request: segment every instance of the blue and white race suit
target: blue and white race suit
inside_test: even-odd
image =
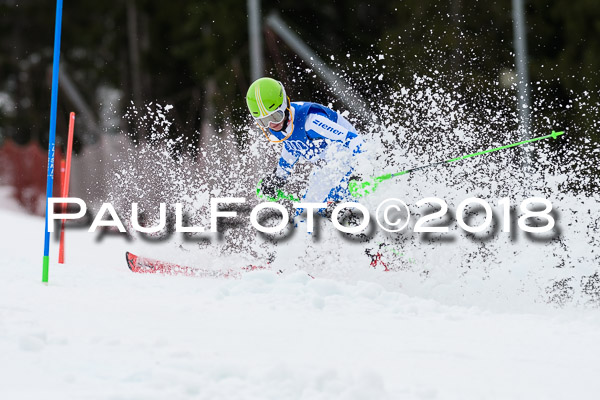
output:
[[[283,143],[283,147],[276,171],[276,176],[287,179],[291,173],[296,162],[301,158],[313,163],[319,163],[320,168],[313,171],[309,179],[308,188],[302,199],[306,202],[317,202],[338,201],[349,200],[350,196],[347,186],[349,178],[353,170],[354,156],[361,152],[362,138],[356,133],[356,129],[343,116],[327,107],[316,103],[304,102],[292,102],[290,110],[291,114],[288,125],[285,130],[278,132],[269,129],[269,132],[280,140],[290,135]]]

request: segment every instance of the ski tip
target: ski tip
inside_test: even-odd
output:
[[[131,253],[127,251],[125,255],[127,264],[130,270],[134,271],[135,264],[135,260],[137,257]]]

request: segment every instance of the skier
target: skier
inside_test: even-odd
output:
[[[281,156],[273,174],[263,179],[259,190],[268,197],[276,198],[278,191],[283,188],[292,172],[295,163],[301,158],[317,164],[317,169],[312,172],[303,201],[316,203],[352,201],[348,188],[348,181],[353,171],[354,157],[361,152],[363,141],[353,126],[340,114],[323,105],[310,102],[290,102],[282,83],[271,78],[265,77],[254,81],[247,92],[246,100],[249,110],[255,121],[270,142],[282,144]]]

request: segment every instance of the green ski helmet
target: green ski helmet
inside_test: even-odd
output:
[[[263,128],[269,128],[269,122],[276,124],[280,123],[285,117],[285,113],[288,103],[285,89],[280,81],[265,77],[255,80],[248,90],[246,97],[247,106],[252,116],[259,125]]]

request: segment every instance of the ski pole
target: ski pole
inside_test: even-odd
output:
[[[361,197],[374,192],[380,183],[395,177],[407,174],[442,164],[449,163],[504,149],[544,139],[551,138],[556,139],[561,135],[565,133],[564,131],[556,132],[553,130],[551,134],[519,142],[462,156],[417,167],[394,173],[390,173],[374,177],[369,180],[362,181],[355,179],[349,180],[348,188],[352,196],[357,197]]]

